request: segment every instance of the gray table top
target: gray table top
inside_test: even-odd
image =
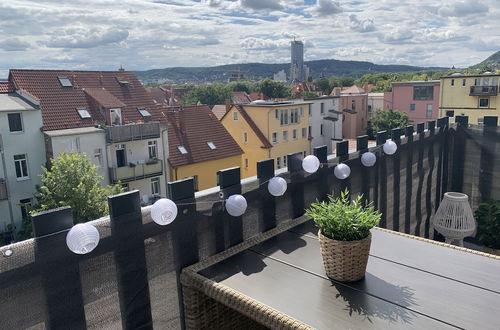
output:
[[[310,223],[306,223],[201,271],[203,275],[273,308],[312,327],[320,329],[431,329],[452,328],[475,329],[500,329],[500,260],[485,257],[374,229],[369,261],[365,278],[355,283],[342,283],[330,280],[325,275],[315,229]]]

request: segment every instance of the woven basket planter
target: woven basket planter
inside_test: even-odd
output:
[[[321,252],[323,259],[323,263],[328,277],[335,280],[343,282],[351,282],[360,280],[364,277],[368,260],[371,242],[371,233],[365,239],[354,241],[340,241],[331,239],[321,234],[320,230],[318,234]]]

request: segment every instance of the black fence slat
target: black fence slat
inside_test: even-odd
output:
[[[220,189],[224,199],[226,199],[230,196],[236,194],[241,194],[240,167],[235,167],[223,170],[217,172]],[[224,228],[228,228],[228,235],[227,239],[229,243],[229,247],[243,242],[243,223],[242,216],[233,217],[226,212],[222,212],[221,222],[223,225],[223,232],[225,233]],[[228,247],[224,246],[224,250]]]
[[[429,135],[428,142],[428,161],[429,167],[427,175],[426,196],[425,202],[426,204],[426,217],[424,225],[424,237],[429,238],[430,236],[431,218],[433,210],[432,209],[432,199],[433,175],[435,164],[434,141],[435,143],[435,121],[429,121],[428,124]]]
[[[368,137],[369,136],[366,135],[357,137],[357,144],[356,148],[360,155],[359,160],[359,164],[361,171],[361,192],[365,201],[370,202],[370,175],[372,171],[372,167],[364,167],[361,162],[361,158],[362,154],[368,151]]]
[[[453,147],[452,175],[451,184],[451,190],[457,192],[463,191],[465,159],[467,153],[466,136],[466,131],[468,128],[468,116],[456,116],[455,120],[457,124],[456,131],[454,132]]]
[[[376,182],[377,186],[375,188],[375,200],[376,206],[381,213],[380,227],[385,228],[387,227],[387,165],[386,156],[381,149],[379,153],[380,156],[377,162]],[[376,137],[376,141],[377,145],[382,147],[387,140],[387,131],[382,131],[377,133]]]
[[[349,158],[349,141],[345,141],[337,142],[336,151],[336,155],[340,163],[347,161]],[[335,179],[339,181],[340,191],[342,192],[346,190],[350,191],[350,178],[347,178],[342,180],[337,179]]]
[[[287,154],[287,161],[288,169],[290,173],[290,185],[289,187],[292,200],[292,215],[294,219],[303,215],[305,211],[304,189],[303,180],[304,176],[304,172],[302,166],[302,152]]]
[[[393,142],[397,143],[398,149],[395,154],[391,156],[393,161],[393,211],[393,230],[399,231],[399,227],[400,218],[399,214],[400,204],[400,170],[401,148],[401,137],[403,130],[399,128],[395,128],[397,129],[393,129],[391,133]]]
[[[412,203],[413,181],[413,143],[414,138],[413,133],[413,126],[411,125],[405,128],[405,135],[407,140],[406,147],[406,156],[407,154],[406,163],[406,171],[405,194],[405,207],[404,230],[405,233],[410,234],[411,230],[411,219]]]
[[[318,170],[317,174],[318,178],[316,181],[317,183],[318,195],[317,199],[320,201],[326,201],[328,194],[331,194],[331,188],[329,187],[328,180],[324,179],[328,176],[329,169],[327,165],[327,158],[328,150],[326,145],[324,146],[318,146],[313,149],[313,154],[317,157],[321,164],[322,164]]]
[[[423,166],[424,152],[425,135],[424,128],[424,124],[420,123],[417,127],[418,138],[419,137],[417,146],[418,146],[417,172],[418,176],[418,180],[416,196],[415,205],[415,213],[416,223],[414,235],[420,236],[421,230],[421,224],[423,219],[422,210],[422,193],[424,182],[424,176],[425,174]]]
[[[268,159],[257,162],[257,177],[259,181],[260,199],[262,204],[259,209],[260,223],[262,223],[263,231],[266,231],[276,227],[277,224],[276,219],[276,206],[275,197],[268,192],[267,183],[270,179],[274,177],[274,159]]]
[[[496,143],[490,143],[489,140],[495,136],[496,130],[498,123],[498,117],[490,116],[485,116],[484,118],[483,137],[481,145],[480,167],[479,182],[479,191],[481,194],[481,201],[488,201],[491,199],[492,183],[494,178],[493,175],[495,159],[495,155]]]

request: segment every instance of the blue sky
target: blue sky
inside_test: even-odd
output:
[[[281,63],[289,62],[289,44],[293,37],[305,41],[305,60],[323,59],[364,60],[380,64],[406,64],[426,66],[464,67],[479,62],[500,48],[500,0],[375,0],[344,1],[326,0],[72,0],[10,0],[0,2],[0,77],[6,77],[9,68],[35,68],[96,70],[116,70],[121,64],[128,70],[140,70],[178,66],[206,66],[250,62]]]

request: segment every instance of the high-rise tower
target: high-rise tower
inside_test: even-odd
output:
[[[305,81],[304,65],[303,56],[303,48],[304,46],[302,41],[293,40],[291,43],[291,63],[290,78],[291,82],[301,82]]]

